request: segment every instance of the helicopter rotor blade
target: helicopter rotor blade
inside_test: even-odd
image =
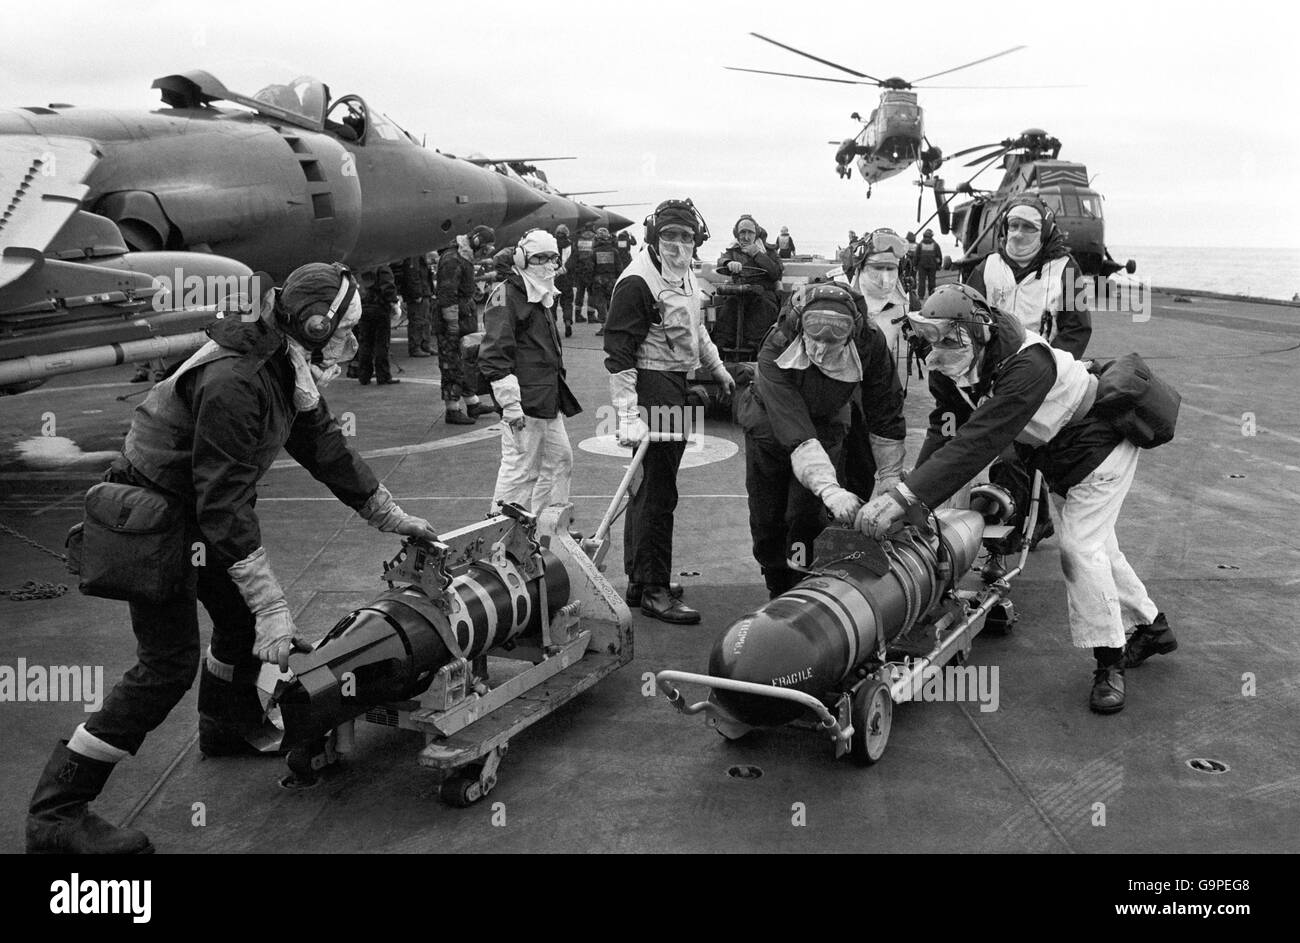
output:
[[[942,211],[947,209],[948,205],[959,195],[957,191],[936,191],[936,210],[923,222],[919,223],[917,229],[922,230],[939,215]],[[946,194],[941,206],[938,204],[938,192]],[[918,207],[920,204],[920,199],[918,199]],[[919,210],[918,212],[918,221],[919,219]]]
[[[1027,48],[1025,45],[1019,45],[1002,51],[989,56],[948,69],[912,80],[912,84],[932,78],[947,74],[974,66],[1011,53]]]
[[[965,85],[961,86],[941,85],[925,85],[921,86],[913,85],[908,87],[929,90],[955,90],[970,89],[979,90],[1002,89],[1026,90],[1039,89],[1056,89],[1085,88],[1087,85],[1070,84],[1066,85]]]
[[[923,228],[936,218],[940,213],[944,212],[955,198],[960,195],[976,196],[980,193],[989,193],[993,192],[970,187],[972,181],[995,163],[1000,154],[997,154],[986,163],[984,167],[977,171],[954,189],[940,191],[936,189],[936,202],[940,193],[946,194],[941,206],[937,204],[936,211],[917,228]],[[978,160],[971,163],[979,163]]]
[[[882,80],[816,56],[752,31],[750,35],[761,40],[819,63],[862,79],[868,79],[876,84],[880,84]]]
[[[964,149],[948,156],[949,160],[961,157],[974,152],[991,148],[998,148],[1007,146],[1005,142],[997,142]]]
[[[859,81],[848,79],[831,78],[825,77],[764,70],[724,66],[727,70],[788,77],[844,84],[865,85],[871,85],[879,83]]]
[[[1004,152],[998,152],[988,158],[987,163],[968,178],[964,183],[967,189],[970,190],[970,185],[974,180],[997,162]]]
[[[972,167],[986,160],[995,161],[1001,157],[1011,149],[1009,148],[1003,148],[990,155],[986,154],[975,158],[962,166],[967,167]]]

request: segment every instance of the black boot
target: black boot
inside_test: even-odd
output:
[[[1163,613],[1159,613],[1152,624],[1138,626],[1128,640],[1124,648],[1123,667],[1127,668],[1136,667],[1153,654],[1168,654],[1177,649],[1178,643],[1171,630]]]
[[[92,759],[70,751],[66,741],[60,741],[47,764],[31,800],[26,828],[28,854],[152,854],[154,849],[144,832],[131,828],[116,828],[89,810],[86,804],[99,796],[115,764]]]
[[[236,668],[232,681],[227,681],[211,672],[205,662],[201,670],[198,704],[199,714],[199,748],[206,757],[273,755],[279,756],[288,751],[280,749],[262,751],[251,741],[266,728],[265,713],[256,688],[256,678],[261,665],[241,665]]]
[[[679,600],[670,595],[667,585],[645,584],[641,596],[640,611],[644,614],[672,624],[697,624],[702,620],[699,612],[685,605]]]
[[[629,581],[625,595],[625,600],[629,607],[635,607],[640,606],[643,592],[643,584],[639,582]],[[671,582],[667,586],[669,595],[675,599],[681,599],[684,594],[684,589],[681,583]]]
[[[1117,713],[1123,709],[1125,700],[1125,691],[1123,657],[1123,650],[1118,648],[1094,648],[1097,666],[1094,672],[1094,681],[1090,697],[1090,708],[1095,712],[1105,714]]]

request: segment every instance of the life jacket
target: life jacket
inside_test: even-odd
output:
[[[1056,365],[1056,379],[1044,400],[1021,432],[1016,435],[1016,441],[1035,447],[1046,445],[1077,416],[1085,415],[1096,395],[1097,379],[1085,366],[1068,352],[1051,347],[1041,335],[1029,330],[1017,353],[1036,345],[1043,345],[1051,353]]]
[[[597,239],[594,245],[594,270],[597,275],[617,275],[620,270],[617,248],[613,239]]]
[[[1036,272],[1028,275],[1018,283],[1012,270],[999,253],[992,253],[983,263],[986,298],[993,306],[1016,317],[1027,330],[1050,340],[1054,331],[1055,317],[1063,308],[1063,272],[1069,262],[1069,256],[1064,256],[1049,260]]]
[[[696,369],[702,364],[710,370],[721,362],[715,346],[704,329],[700,293],[694,272],[688,270],[681,288],[668,282],[654,263],[648,246],[643,246],[620,276],[615,286],[632,276],[639,276],[646,284],[652,297],[656,298],[660,313],[660,322],[649,324],[649,331],[635,353],[637,369],[684,372]]]
[[[209,340],[168,377],[154,386],[133,412],[131,425],[121,451],[131,465],[157,486],[176,495],[193,494],[193,446],[195,419],[190,407],[177,393],[177,385],[185,375],[200,367],[220,360],[251,355],[249,369],[251,374],[278,351],[284,341],[268,332],[240,349]],[[228,335],[239,331],[237,327],[220,324],[209,330]]]
[[[792,241],[791,237],[788,235],[779,235],[777,239],[777,246],[779,250],[784,251],[788,249]]]
[[[917,268],[924,270],[937,269],[942,265],[943,252],[939,245],[934,241],[924,241],[917,246],[916,261]]]

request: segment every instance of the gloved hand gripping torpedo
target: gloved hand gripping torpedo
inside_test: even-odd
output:
[[[933,347],[927,359],[935,405],[917,466],[905,482],[870,501],[858,514],[861,530],[881,538],[913,507],[933,507],[950,497],[1013,442],[1043,474],[1052,491],[1050,506],[1060,540],[1072,642],[1077,647],[1093,649],[1097,664],[1090,699],[1092,711],[1117,713],[1125,704],[1124,672],[1153,654],[1173,651],[1177,643],[1166,620],[1118,547],[1114,527],[1136,472],[1140,445],[1148,447],[1160,441],[1135,440],[1105,407],[1111,396],[1098,386],[1110,384],[1071,355],[1024,328],[1018,317],[991,306],[979,292],[968,286],[941,286],[917,315],[909,315],[910,326]],[[1134,407],[1168,412],[1157,420],[1171,432],[1177,401]],[[948,417],[956,418],[956,434],[944,433]]]
[[[286,669],[296,627],[263,541],[255,506],[258,483],[283,448],[339,499],[382,532],[437,539],[428,521],[405,513],[348,443],[319,391],[356,349],[351,330],[362,314],[357,282],[341,264],[309,263],[291,273],[280,290],[272,288],[269,277],[254,276],[250,313],[222,318],[208,329],[210,340],[149,394],[135,411],[121,454],[114,461],[99,492],[122,503],[118,519],[129,522],[145,501],[171,509],[156,543],[107,560],[91,561],[98,547],[86,533],[85,563],[101,568],[150,566],[161,570],[166,590],[147,600],[120,592],[112,598],[129,598],[138,660],[108,695],[102,708],[55,748],[32,798],[27,823],[27,850],[60,853],[136,853],[153,851],[148,838],[137,829],[113,827],[86,808],[103,788],[116,763],[136,751],[188,690],[201,663],[199,748],[210,757],[257,753],[245,739],[262,725],[263,709],[254,683],[263,661]],[[210,648],[201,654],[196,598],[214,620]]]

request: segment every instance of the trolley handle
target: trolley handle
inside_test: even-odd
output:
[[[657,672],[656,684],[672,705],[684,714],[704,713],[725,719],[731,719],[719,706],[706,700],[689,705],[680,691],[674,684],[696,684],[713,689],[768,697],[793,702],[816,714],[820,725],[834,738],[847,740],[853,730],[843,730],[838,720],[820,700],[804,692],[767,685],[670,670]]]
[[[612,497],[611,501],[592,539],[598,543],[607,539],[609,531],[618,514],[619,507],[630,486],[631,482],[642,463],[650,442],[686,442],[690,437],[679,433],[650,432],[637,443],[632,459]]]

